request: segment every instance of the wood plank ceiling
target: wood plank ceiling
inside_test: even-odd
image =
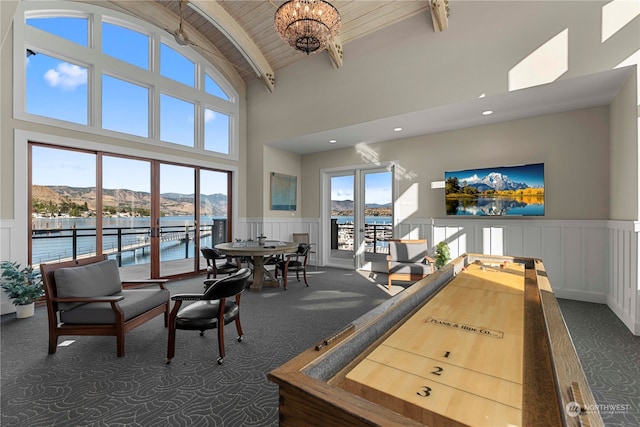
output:
[[[278,70],[305,59],[307,55],[292,48],[279,37],[274,27],[274,15],[278,6],[285,2],[275,0],[233,1],[190,0],[183,3],[184,30],[190,40],[203,50],[227,61],[246,84],[257,78],[263,81],[268,90],[273,91]],[[434,18],[434,28],[438,28],[437,15],[446,9],[446,0],[370,1],[348,0],[332,2],[341,15],[341,29],[339,39],[333,47],[327,50],[331,55],[334,66],[341,66],[343,48],[348,58],[348,43],[375,31],[421,13],[429,13],[430,9]],[[135,10],[129,5],[143,2],[129,2],[114,0],[113,2],[139,16],[153,18],[148,20],[157,25],[161,22],[167,22],[167,14],[158,19],[159,12],[150,12],[149,8]],[[177,29],[179,25],[180,0],[152,0],[173,15],[174,23],[173,28]],[[441,15],[446,25],[446,12]]]

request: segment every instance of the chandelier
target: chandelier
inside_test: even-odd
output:
[[[340,14],[334,6],[323,0],[288,0],[277,9],[274,21],[276,30],[282,39],[292,47],[308,54],[323,50],[339,33],[341,21]]]

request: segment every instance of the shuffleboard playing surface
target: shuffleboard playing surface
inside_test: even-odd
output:
[[[476,426],[522,426],[522,396],[524,329],[524,267],[518,263],[490,264],[472,263],[426,304],[419,309],[347,374],[343,385],[348,391],[389,408],[419,422],[438,425],[438,419]]]

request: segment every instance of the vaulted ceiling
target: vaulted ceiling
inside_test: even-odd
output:
[[[306,54],[295,50],[280,38],[274,27],[274,16],[277,8],[285,2],[281,0],[229,1],[195,0],[182,0],[183,29],[193,47],[226,63],[228,73],[237,74],[238,78],[247,83],[259,78],[269,91],[273,91],[276,83],[278,70],[305,59]],[[425,26],[433,22],[433,28],[446,27],[447,20],[446,11],[448,0],[392,1],[373,0],[369,1],[348,0],[331,2],[338,10],[341,16],[341,29],[339,38],[325,51],[316,54],[330,55],[333,65],[338,68],[342,65],[342,45],[380,29],[421,13],[432,15],[433,19],[425,20]],[[180,0],[153,0],[143,1],[111,0],[116,6],[172,32],[178,29],[180,22]]]
[[[356,144],[364,140],[371,142],[390,141],[399,138],[392,130],[396,125],[413,131],[402,133],[403,138],[576,109],[608,104],[629,75],[630,71],[622,69],[576,79],[564,80],[492,97],[495,108],[507,113],[478,118],[476,99],[389,118],[367,122],[270,143],[282,149],[300,154],[306,154],[333,149],[326,144],[320,145],[314,142],[335,139],[342,141],[342,147]],[[246,85],[259,79],[270,93],[277,89],[279,71],[288,66],[306,59],[307,55],[292,48],[280,38],[274,27],[274,14],[284,0],[182,0],[183,30],[193,48],[202,54],[212,56],[219,70],[234,84]],[[456,24],[455,9],[449,19],[448,0],[408,0],[404,1],[384,0],[336,0],[331,2],[339,11],[342,21],[340,35],[333,45],[315,55],[328,55],[334,67],[338,68],[349,59],[349,42],[420,14],[425,14],[424,24],[428,31],[448,30],[449,20]],[[167,30],[168,38],[180,27],[181,0],[110,0],[100,3],[126,12]],[[92,2],[97,0],[76,0]]]

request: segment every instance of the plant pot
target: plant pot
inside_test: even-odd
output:
[[[258,237],[258,243],[260,246],[264,246],[266,239],[266,237]]]
[[[32,303],[24,305],[16,305],[16,318],[26,318],[30,317],[34,315],[35,305],[34,301]]]

